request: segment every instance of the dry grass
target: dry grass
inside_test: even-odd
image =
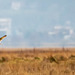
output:
[[[75,48],[64,48],[66,49],[62,48],[64,49],[58,48],[42,48],[24,49],[19,48],[18,50],[18,48],[10,49],[6,48],[8,49],[1,48],[3,49],[0,49],[0,75],[75,75]]]

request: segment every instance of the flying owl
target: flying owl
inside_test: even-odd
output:
[[[0,38],[0,43],[4,38],[8,35],[5,35]]]

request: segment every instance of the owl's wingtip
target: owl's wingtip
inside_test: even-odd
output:
[[[3,35],[6,36],[8,35]]]

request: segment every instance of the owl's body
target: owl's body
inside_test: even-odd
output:
[[[4,36],[0,38],[0,43],[4,38],[8,35],[4,35]]]

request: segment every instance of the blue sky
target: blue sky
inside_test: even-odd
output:
[[[38,47],[47,46],[51,47],[49,46],[54,46],[53,44],[51,45],[49,44],[54,43],[61,43],[62,45],[66,43],[73,43],[75,41],[74,37],[75,39],[75,33],[74,35],[75,31],[75,0],[0,0],[0,19],[5,20],[3,19],[8,20],[9,20],[10,24],[10,28],[7,27],[7,30],[3,32],[3,30],[0,35],[0,36],[4,36],[2,35],[7,34],[8,36],[7,38],[3,40],[3,45],[4,43],[3,47],[7,46],[8,47]],[[9,32],[11,33],[7,33],[7,31]],[[4,20],[3,22],[5,22]]]

